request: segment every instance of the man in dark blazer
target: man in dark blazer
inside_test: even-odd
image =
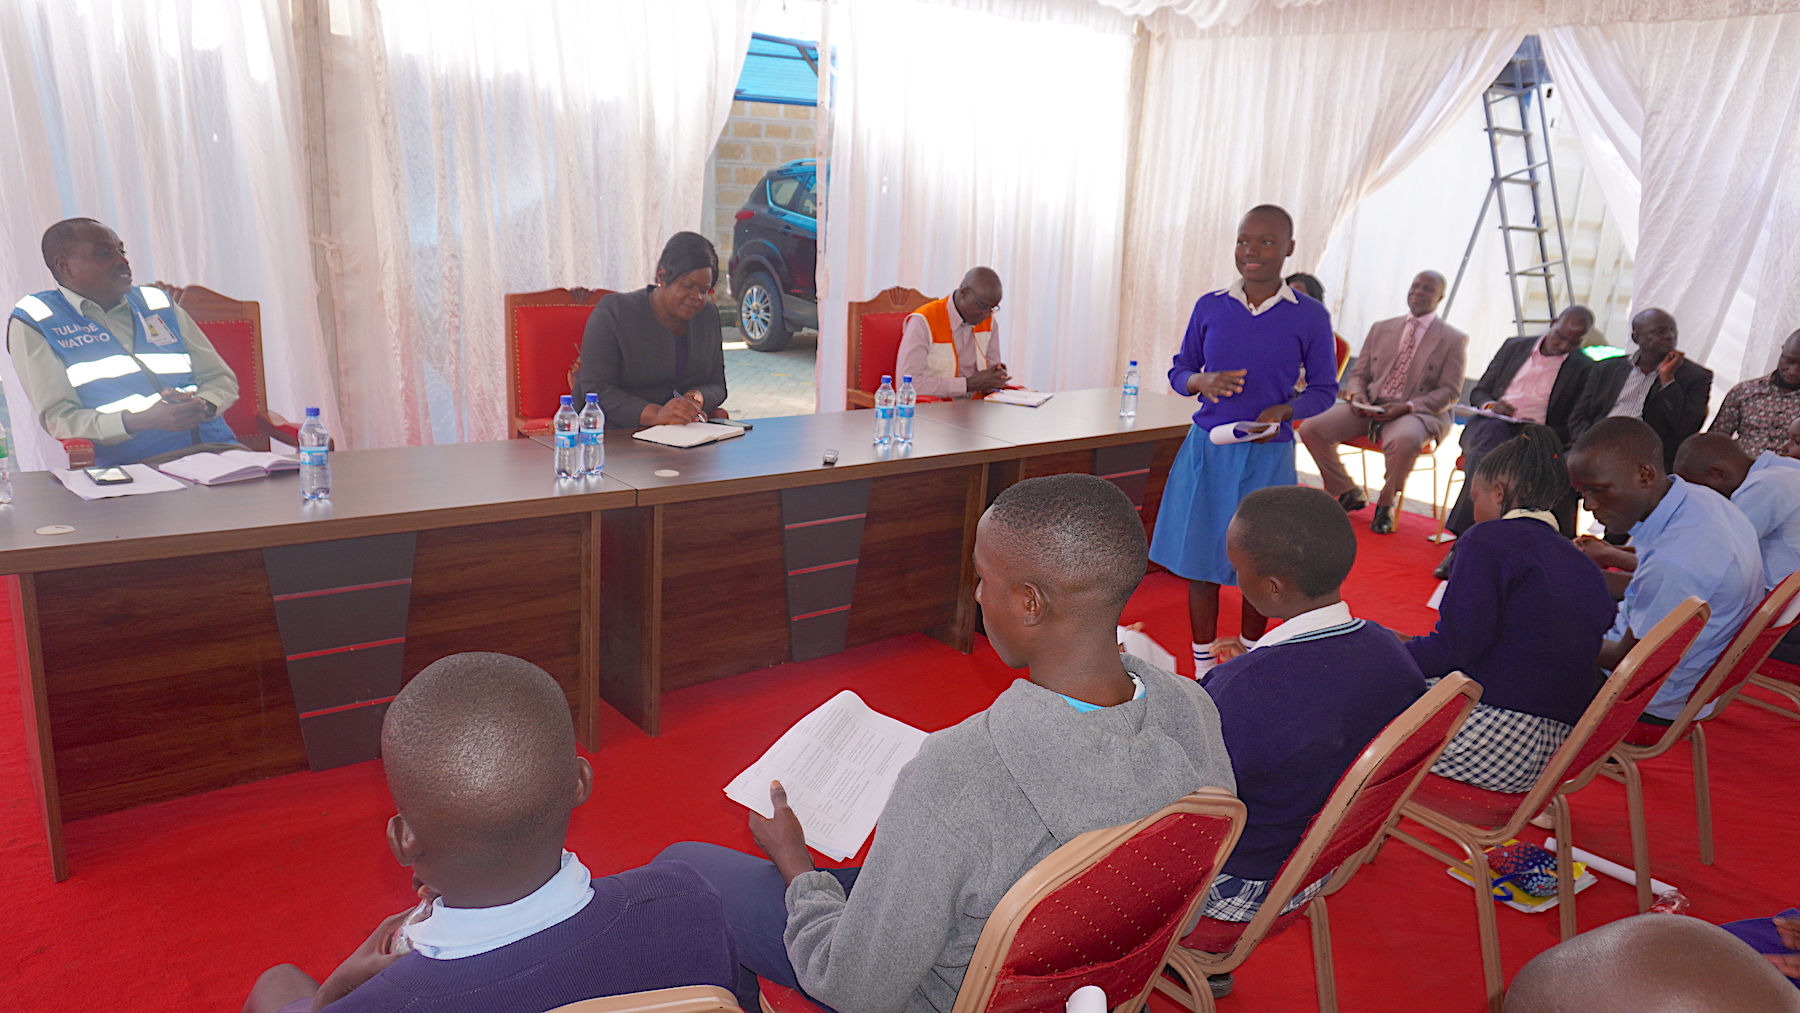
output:
[[[1603,360],[1587,371],[1581,395],[1570,418],[1570,439],[1577,439],[1596,422],[1610,416],[1638,417],[1656,431],[1664,446],[1665,469],[1672,472],[1675,453],[1684,440],[1698,432],[1706,417],[1713,375],[1710,370],[1689,360],[1677,349],[1678,331],[1676,320],[1664,310],[1651,308],[1634,315],[1631,326],[1632,340],[1637,347],[1635,354]]]
[[[1465,475],[1473,475],[1483,457],[1531,423],[1545,424],[1555,430],[1568,446],[1573,440],[1569,422],[1584,387],[1585,374],[1594,362],[1580,351],[1581,341],[1593,324],[1593,315],[1586,307],[1574,304],[1560,314],[1550,331],[1540,337],[1516,337],[1505,341],[1470,394],[1470,404],[1518,420],[1514,422],[1480,415],[1470,419],[1461,438]],[[1459,535],[1473,524],[1473,510],[1468,481],[1464,486],[1446,527]],[[1573,535],[1574,501],[1572,497],[1556,511],[1567,535]]]
[[[1435,311],[1447,290],[1443,275],[1429,270],[1415,276],[1407,293],[1408,314],[1374,323],[1342,388],[1343,400],[1297,429],[1320,470],[1325,489],[1351,513],[1367,505],[1365,493],[1350,477],[1339,458],[1338,444],[1362,436],[1378,441],[1385,459],[1385,481],[1378,497],[1370,530],[1381,535],[1395,532],[1394,506],[1426,442],[1441,440],[1451,427],[1450,407],[1460,396],[1465,370],[1467,335],[1437,318]]]

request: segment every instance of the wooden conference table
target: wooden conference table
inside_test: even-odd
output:
[[[1100,474],[1120,484],[1152,524],[1168,468],[1188,427],[1192,400],[1144,394],[1135,421],[1117,418],[1117,388],[1059,393],[1039,409],[967,401],[921,405],[911,448],[872,447],[866,410],[759,420],[744,438],[681,451],[609,433],[605,478],[557,482],[545,446],[526,440],[334,453],[331,501],[303,505],[294,475],[180,492],[82,502],[46,472],[14,475],[15,503],[0,510],[0,572],[10,575],[27,750],[57,880],[67,876],[62,823],[271,776],[356,762],[377,756],[380,716],[405,679],[447,653],[487,649],[521,656],[547,669],[567,692],[581,743],[595,749],[602,699],[655,735],[662,691],[922,630],[967,653],[976,630],[971,549],[979,514],[1004,487],[1029,476],[1069,472]]]

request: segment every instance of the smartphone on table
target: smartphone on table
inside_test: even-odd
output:
[[[121,467],[92,467],[84,469],[85,474],[97,485],[110,485],[129,484],[134,481],[131,475]]]

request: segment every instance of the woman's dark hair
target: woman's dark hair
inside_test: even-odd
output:
[[[1484,456],[1473,477],[1487,483],[1504,481],[1508,489],[1502,511],[1518,510],[1549,511],[1567,494],[1571,486],[1561,440],[1553,429],[1542,425],[1529,425],[1519,434]]]
[[[1322,303],[1324,299],[1324,288],[1320,282],[1315,276],[1302,272],[1298,272],[1288,276],[1285,280],[1290,287],[1296,287],[1315,300]]]
[[[717,253],[712,243],[702,235],[688,230],[673,234],[664,246],[657,265],[659,284],[667,284],[689,273],[702,269],[710,269],[713,283],[717,283],[719,271]]]

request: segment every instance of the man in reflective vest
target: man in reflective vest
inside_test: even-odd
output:
[[[916,391],[923,396],[950,397],[984,394],[1005,387],[1010,378],[1002,361],[992,317],[1002,298],[1001,278],[987,266],[969,270],[951,296],[928,302],[905,319],[895,367],[896,382],[903,375],[912,375]]]
[[[190,317],[157,288],[132,286],[132,272],[120,238],[108,227],[90,219],[72,219],[54,224],[43,236],[42,254],[58,287],[21,298],[11,313],[6,340],[15,370],[44,430],[57,439],[83,438],[94,442],[97,465],[109,466],[165,457],[200,443],[235,443],[232,432],[218,414],[238,399],[238,379]]]

